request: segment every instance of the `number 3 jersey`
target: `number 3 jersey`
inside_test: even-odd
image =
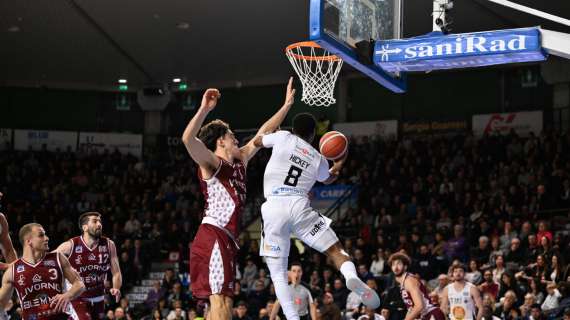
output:
[[[97,246],[91,249],[83,242],[82,235],[69,240],[72,244],[72,249],[71,254],[68,259],[71,265],[79,274],[85,285],[86,289],[80,297],[83,298],[96,298],[104,295],[104,283],[111,265],[110,260],[109,240],[105,237],[101,237],[98,242]]]
[[[271,157],[265,170],[264,179],[264,194],[266,198],[270,196],[301,196],[306,197],[316,181],[324,181],[330,176],[328,160],[308,143],[299,137],[287,131],[278,131],[271,134],[265,135],[262,140],[264,147],[273,148]]]
[[[43,320],[68,319],[62,314],[56,314],[51,307],[50,304],[55,296],[64,292],[63,287],[63,274],[58,255],[57,253],[48,253],[40,261],[33,265],[28,263],[21,258],[15,261],[12,266],[14,287],[19,299],[23,314],[21,318],[25,319]]]

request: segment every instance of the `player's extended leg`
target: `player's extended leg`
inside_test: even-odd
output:
[[[260,255],[265,257],[266,262],[269,269],[271,278],[274,285],[276,294],[284,313],[288,320],[298,320],[300,319],[294,305],[293,298],[288,286],[288,278],[287,273],[288,259],[290,248],[290,230],[289,211],[294,200],[288,199],[290,197],[283,197],[286,199],[271,199],[271,201],[266,201],[261,207],[263,227],[260,250]]]
[[[378,308],[380,305],[380,300],[377,293],[366,285],[363,281],[358,278],[355,266],[339,241],[337,241],[325,251],[326,253],[333,261],[338,270],[342,273],[346,280],[346,285],[348,289],[358,294],[362,301],[365,305],[374,309]],[[336,235],[332,229],[327,229],[321,237],[326,239],[336,237]]]
[[[300,318],[295,308],[293,298],[289,289],[287,272],[288,258],[286,257],[272,257],[266,256],[266,263],[270,271],[270,275],[275,288],[275,292],[280,304],[287,319],[288,320],[299,320]]]
[[[219,294],[214,294],[209,297],[210,304],[209,313],[209,320],[231,320],[232,316],[232,312],[233,302],[232,298]]]

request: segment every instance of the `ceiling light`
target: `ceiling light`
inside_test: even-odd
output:
[[[174,83],[180,83],[181,81],[181,79],[179,78],[175,78],[171,81]]]
[[[118,83],[125,84],[127,83],[127,79],[120,79],[119,78]]]
[[[19,32],[21,30],[18,26],[14,25],[10,26],[7,30],[9,32]]]

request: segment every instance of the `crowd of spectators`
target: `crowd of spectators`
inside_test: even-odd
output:
[[[386,320],[403,319],[406,311],[387,262],[390,253],[404,251],[413,258],[412,272],[419,274],[430,290],[433,303],[439,303],[439,294],[448,282],[448,268],[453,263],[465,263],[469,269],[466,278],[482,290],[486,314],[505,319],[541,319],[561,317],[570,305],[570,240],[570,135],[544,131],[537,136],[519,137],[513,131],[508,135],[477,138],[470,135],[405,137],[401,139],[385,139],[378,137],[351,138],[349,160],[338,183],[357,185],[358,200],[355,206],[338,214],[333,225],[354,260],[361,278],[379,291],[383,302],[376,315],[362,308],[356,296],[352,295],[326,257],[306,247],[302,254],[293,246],[289,261],[300,261],[304,268],[304,284],[310,289],[324,319],[370,319],[383,316]],[[181,147],[165,152],[146,152],[143,160],[113,152],[98,154],[62,152],[26,152],[4,151],[0,153],[0,189],[5,195],[3,212],[7,214],[12,233],[29,221],[37,221],[46,226],[52,249],[67,238],[78,235],[76,219],[80,212],[96,210],[103,214],[105,234],[117,242],[126,289],[138,283],[148,269],[149,261],[162,261],[172,251],[180,252],[179,275],[173,270],[165,270],[164,280],[155,282],[144,304],[131,310],[126,298],[118,306],[109,302],[108,319],[122,319],[141,312],[149,319],[195,319],[202,312],[201,304],[191,298],[190,286],[184,275],[187,270],[188,248],[200,222],[202,203],[195,166]],[[243,234],[240,238],[240,251],[238,255],[238,280],[235,284],[235,319],[268,319],[275,301],[275,293],[265,265],[259,255],[259,243]],[[254,218],[262,199],[260,186],[268,152],[262,152],[248,165],[248,206],[242,223],[246,224]]]

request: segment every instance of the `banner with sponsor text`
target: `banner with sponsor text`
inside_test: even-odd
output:
[[[77,145],[77,139],[78,135],[77,132],[63,131],[33,130],[22,130],[16,129],[14,132],[14,149],[22,151],[32,150],[35,151],[43,150],[44,146],[47,151],[54,151],[58,150],[63,151],[69,150],[75,153]]]
[[[142,157],[143,141],[143,136],[138,134],[105,133],[85,132],[81,132],[79,135],[79,148],[83,151],[97,150],[97,152],[102,153],[106,150],[109,152],[113,152],[117,150],[122,154],[130,154],[139,158]]]
[[[508,134],[513,129],[519,136],[528,136],[532,131],[536,136],[543,130],[543,115],[542,111],[532,111],[530,112],[498,113],[494,114],[474,115],[472,118],[472,129],[475,136],[481,136],[485,134]]]

